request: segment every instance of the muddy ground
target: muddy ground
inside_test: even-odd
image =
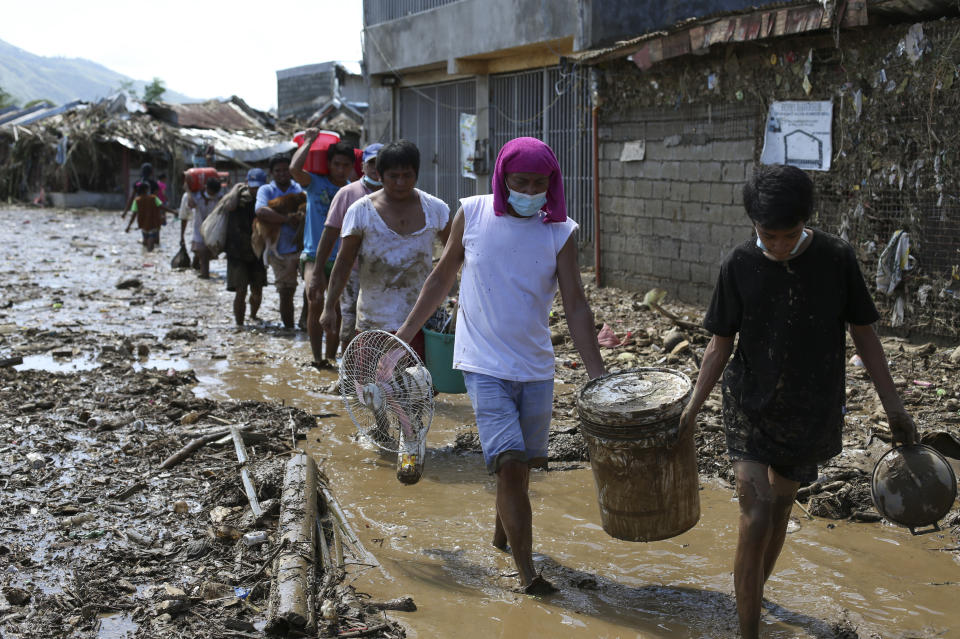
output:
[[[801,490],[799,500],[814,517],[880,521],[870,495],[870,477],[877,460],[891,448],[886,416],[866,371],[854,356],[855,351],[848,335],[847,398],[843,452],[823,467],[816,483]],[[684,372],[695,382],[700,360],[710,335],[698,327],[705,309],[666,301],[659,306],[683,324],[644,304],[645,293],[632,293],[611,288],[597,288],[584,273],[585,285],[598,327],[606,323],[621,340],[630,335],[629,344],[601,351],[610,372],[637,367],[667,367]],[[960,346],[932,341],[911,341],[896,337],[882,337],[893,379],[917,424],[921,437],[941,432],[960,437]],[[720,411],[719,383],[699,415],[696,441],[700,474],[732,485],[734,479],[725,446]],[[576,391],[588,379],[578,364],[571,340],[565,336],[555,348],[558,361],[558,377],[569,383],[557,391],[554,430],[572,432],[576,427]],[[960,512],[956,504],[944,521],[953,528],[954,536],[960,535]],[[563,331],[562,308],[556,303],[553,320],[556,332]]]
[[[267,288],[260,320],[236,330],[219,280],[200,283],[192,272],[169,269],[170,247],[157,254],[142,254],[133,237],[113,229],[113,215],[89,211],[0,210],[18,239],[0,253],[0,359],[23,356],[26,365],[0,368],[0,528],[0,637],[256,637],[264,629],[283,463],[320,416],[276,403],[207,400],[194,395],[195,373],[179,365],[187,355],[222,359],[226,350],[252,332],[271,339],[276,357],[287,357],[289,333],[278,327],[274,292]],[[803,506],[814,516],[872,521],[879,519],[869,497],[869,472],[888,446],[883,412],[862,367],[848,366],[848,410],[844,453],[824,468],[816,484],[803,490]],[[693,327],[677,328],[673,320],[643,304],[644,295],[594,286],[589,271],[583,275],[598,325],[608,324],[619,338],[632,335],[628,345],[602,349],[609,370],[668,365],[693,377],[709,336]],[[883,339],[895,379],[922,432],[944,431],[960,437],[960,389],[954,345]],[[587,454],[576,421],[576,391],[586,380],[557,303],[553,313],[558,383],[551,441],[551,468],[584,467]],[[336,604],[340,625],[323,628],[328,635],[402,637],[404,629],[340,579],[320,597]],[[729,483],[733,480],[724,449],[717,393],[704,407],[696,437],[701,475]],[[254,519],[244,493],[228,425],[243,425],[255,484],[266,515]],[[224,434],[175,465],[160,466],[192,439],[214,433]],[[685,322],[698,323],[704,310],[665,300],[662,307]],[[476,450],[475,431],[469,424],[458,439],[457,448],[464,455]],[[955,507],[943,522],[960,543],[960,512]],[[266,531],[267,542],[247,545],[244,534]]]
[[[117,231],[115,213],[0,210],[18,237],[0,257],[0,359],[24,358],[24,365],[0,367],[0,528],[0,637],[263,637],[285,460],[316,423],[317,416],[278,403],[215,401],[194,396],[195,373],[183,369],[184,356],[200,353],[221,360],[230,341],[251,332],[269,335],[283,352],[292,335],[279,326],[273,290],[268,291],[261,315],[274,321],[252,322],[240,333],[216,293],[224,281],[199,282],[193,272],[170,269],[170,249],[147,255],[137,246],[135,235]],[[317,597],[336,604],[338,625],[320,624],[326,636],[403,637],[405,630],[344,582],[342,572]],[[229,425],[241,426],[253,480],[264,515],[254,518],[242,485]],[[217,438],[175,464],[161,465],[194,438]],[[245,536],[266,533],[266,542],[247,543]]]

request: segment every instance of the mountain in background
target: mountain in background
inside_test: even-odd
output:
[[[47,99],[58,105],[77,99],[93,101],[117,92],[123,82],[132,80],[127,76],[113,71],[97,63],[80,58],[44,57],[30,53],[0,40],[0,88],[12,95],[17,104],[21,105],[34,99]],[[174,103],[198,102],[202,99],[192,98],[168,89],[162,96],[162,101]],[[133,80],[133,87],[138,95],[143,95],[143,86],[150,81]]]

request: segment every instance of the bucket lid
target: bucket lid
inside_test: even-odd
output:
[[[879,459],[872,474],[871,489],[873,500],[877,509],[886,519],[907,527],[921,527],[935,524],[950,511],[957,494],[956,477],[950,464],[939,452],[925,445],[917,444],[893,448]]]
[[[680,414],[692,390],[690,379],[681,372],[665,368],[639,368],[633,370],[610,374],[590,381],[581,391],[578,398],[578,410],[582,419],[599,424],[617,425],[621,424],[640,425],[654,423]]]

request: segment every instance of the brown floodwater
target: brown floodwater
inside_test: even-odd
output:
[[[214,261],[212,281],[198,281],[191,272],[171,273],[168,264],[177,246],[167,240],[159,253],[148,255],[133,247],[133,235],[118,235],[125,244],[116,244],[116,214],[55,214],[30,211],[31,223],[7,249],[10,260],[0,275],[30,287],[8,307],[3,321],[25,326],[56,326],[162,337],[171,327],[167,309],[183,303],[197,308],[191,327],[207,337],[152,354],[141,365],[169,368],[193,367],[199,379],[195,394],[210,398],[282,402],[322,416],[302,445],[317,459],[362,543],[382,562],[382,570],[351,566],[350,582],[377,600],[412,595],[419,609],[413,613],[390,613],[404,622],[411,637],[551,637],[736,637],[732,571],[738,512],[732,489],[712,482],[701,488],[701,521],[689,532],[662,542],[632,543],[615,540],[602,531],[590,468],[534,473],[531,480],[536,564],[562,589],[558,595],[539,599],[516,594],[513,560],[491,546],[494,484],[478,455],[457,453],[451,448],[457,431],[472,427],[473,416],[465,396],[438,395],[423,480],[411,487],[396,481],[394,460],[380,456],[371,445],[358,438],[338,397],[324,394],[335,373],[309,369],[309,346],[303,334],[288,335],[272,326],[234,331],[229,313],[231,295],[223,290],[224,261]],[[861,637],[946,637],[960,629],[960,554],[947,552],[953,542],[943,532],[913,536],[908,530],[890,525],[809,520],[796,508],[785,548],[767,588],[763,628],[766,637],[832,637],[831,624],[845,618]],[[92,353],[65,360],[41,356],[25,360],[25,367],[75,371],[96,364]],[[157,293],[147,298],[112,287],[118,277],[138,273]],[[276,322],[276,294],[267,288],[261,317]],[[50,253],[50,235],[68,251]],[[10,265],[32,263],[30,273]]]
[[[710,482],[701,491],[701,519],[692,530],[673,539],[645,544],[617,541],[602,531],[592,473],[588,468],[534,474],[531,481],[537,565],[563,589],[556,597],[537,599],[517,594],[512,559],[489,544],[492,535],[494,483],[478,455],[453,453],[455,433],[473,424],[472,412],[465,396],[438,395],[423,480],[411,487],[396,481],[394,463],[357,435],[338,398],[322,391],[335,377],[285,362],[250,363],[257,349],[207,365],[195,363],[201,381],[196,393],[218,399],[237,398],[287,402],[316,414],[336,412],[341,416],[322,418],[303,444],[322,466],[362,542],[383,563],[383,571],[355,566],[352,583],[378,600],[411,595],[420,609],[414,613],[398,613],[414,637],[732,637],[736,635],[731,565],[736,541],[738,509],[732,489]],[[831,624],[844,617],[866,638],[872,631],[884,637],[946,637],[960,622],[956,601],[960,587],[960,570],[947,535],[934,533],[914,537],[908,530],[890,525],[809,520],[796,508],[786,547],[766,590],[765,637],[833,637]],[[308,348],[302,340],[291,341],[294,352]]]

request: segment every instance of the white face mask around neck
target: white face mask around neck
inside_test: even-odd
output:
[[[809,236],[808,232],[804,228],[797,242],[788,255],[793,256],[797,253],[804,242]],[[763,243],[758,234],[756,241],[756,246],[761,250],[768,253],[770,252]]]

